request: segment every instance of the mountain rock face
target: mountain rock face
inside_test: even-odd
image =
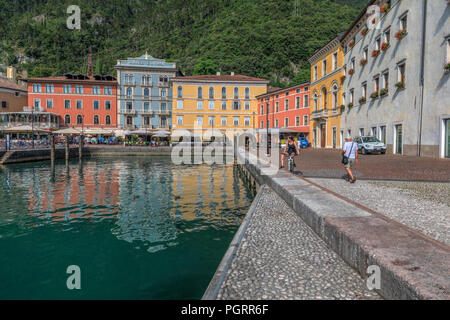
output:
[[[187,75],[203,71],[211,73],[215,71],[240,73],[252,76],[269,78],[273,86],[282,86],[308,80],[309,68],[307,60],[314,52],[347,28],[368,0],[164,0],[0,0],[0,63],[8,65],[19,65],[29,71],[30,76],[44,76],[62,74],[69,72],[85,72],[89,49],[92,48],[95,73],[113,73],[116,60],[141,55],[146,51],[153,56],[176,62],[181,70]],[[70,15],[66,8],[74,4],[81,8],[81,30],[68,30],[66,22]],[[19,52],[30,58],[25,61],[17,59]]]

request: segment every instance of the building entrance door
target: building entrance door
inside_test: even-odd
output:
[[[321,136],[320,140],[321,148],[325,148],[326,144],[326,135],[325,124],[321,124],[320,127],[320,134]]]
[[[395,135],[396,133],[395,142],[395,153],[398,154],[402,154],[402,134],[403,136],[402,129],[402,125],[396,125],[395,128]]]
[[[445,120],[444,131],[445,129],[445,156],[446,158],[450,158],[450,119],[446,119],[448,120]]]

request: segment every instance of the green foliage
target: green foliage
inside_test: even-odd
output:
[[[349,26],[367,0],[154,0],[0,0],[0,63],[17,64],[29,71],[30,76],[38,76],[62,74],[69,72],[85,72],[89,48],[93,49],[94,73],[114,73],[114,66],[118,59],[140,56],[146,51],[153,56],[177,62],[180,69],[187,75],[196,73],[231,72],[270,79],[272,85],[287,85],[306,80],[309,67],[307,60],[312,54]],[[66,27],[67,7],[73,4],[81,7],[81,30],[70,30]]]
[[[214,60],[208,59],[204,59],[200,58],[194,67],[193,72],[194,75],[211,75],[216,73],[218,69],[216,64]]]

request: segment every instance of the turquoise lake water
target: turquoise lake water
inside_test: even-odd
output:
[[[0,170],[0,299],[200,299],[253,200],[253,195],[245,185],[232,165],[174,166],[167,157],[82,160],[71,160],[67,166],[65,162],[57,162],[53,170],[48,162],[8,165]],[[81,273],[81,290],[68,290],[66,283],[68,276],[66,270],[69,265],[79,266]]]

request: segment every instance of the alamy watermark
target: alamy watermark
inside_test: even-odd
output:
[[[79,6],[75,5],[70,5],[67,9],[67,14],[71,14],[68,18],[66,22],[67,28],[71,30],[75,30],[73,29],[80,30],[81,28],[81,10]]]
[[[81,270],[79,266],[75,265],[71,265],[67,267],[66,272],[66,273],[71,275],[67,278],[66,285],[69,290],[81,290]]]
[[[375,265],[370,265],[367,269],[367,273],[369,276],[367,279],[366,284],[368,289],[371,290],[377,290],[381,289],[381,271],[379,266]]]

